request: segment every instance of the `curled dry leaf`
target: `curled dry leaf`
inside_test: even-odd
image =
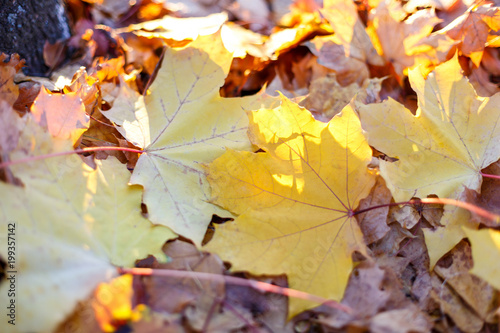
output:
[[[500,30],[500,7],[491,7],[491,4],[473,5],[467,11],[444,28],[438,31],[437,34],[445,34],[455,40],[460,42],[459,48],[463,55],[470,57],[475,66],[478,67],[482,58],[484,50],[490,37],[497,38],[496,35],[491,36],[491,32]]]
[[[356,216],[365,240],[368,245],[383,238],[388,233],[390,229],[387,223],[387,215],[389,211],[389,206],[387,206],[359,214]],[[392,196],[382,177],[377,176],[375,184],[367,198],[361,199],[358,210],[362,210],[366,208],[381,205],[388,204],[392,201]]]

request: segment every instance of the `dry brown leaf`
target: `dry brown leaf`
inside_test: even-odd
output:
[[[487,177],[484,177],[480,193],[466,188],[465,197],[466,201],[480,207],[492,213],[500,214],[500,189],[498,185],[499,180]],[[497,227],[500,225],[490,220],[480,216],[472,212],[471,217],[472,220],[483,224],[490,227]],[[486,174],[495,175],[500,175],[500,161],[497,161],[482,171]]]
[[[9,61],[6,61],[9,56],[4,53],[0,53],[0,100],[4,100],[11,105],[13,105],[17,99],[19,94],[18,88],[14,82],[14,77],[20,70],[23,66],[25,61],[20,59],[19,54],[14,54],[10,57]]]
[[[188,326],[196,331],[213,332],[222,332],[252,327],[257,328],[272,324],[278,331],[284,327],[286,318],[287,300],[285,296],[270,294],[264,294],[245,286],[226,286],[222,279],[208,280],[204,279],[200,280],[189,277],[183,278],[167,278],[159,276],[136,278],[136,288],[139,292],[135,300],[136,304],[144,302],[154,311],[169,314],[181,313]],[[178,240],[167,243],[164,247],[165,254],[171,258],[171,262],[164,264],[159,264],[148,259],[142,261],[138,266],[145,267],[152,267],[156,269],[165,269],[222,274],[225,270],[223,263],[219,258],[211,254],[197,250],[194,245]],[[269,279],[265,282],[278,282],[275,284],[286,286],[286,281],[283,277],[279,279]],[[265,281],[267,278],[259,278]]]
[[[396,221],[405,229],[412,229],[420,220],[421,216],[419,212],[418,212],[413,205],[404,205],[401,207],[391,207],[390,212],[390,216],[391,220]]]
[[[380,2],[377,8],[370,13],[368,29],[371,38],[378,52],[382,54],[385,60],[393,65],[395,73],[398,79],[402,82],[403,75],[406,75],[407,69],[423,64],[422,72],[426,74],[436,65],[446,60],[451,49],[455,43],[450,39],[443,35],[431,35],[433,28],[441,21],[437,17],[433,8],[424,9],[416,12],[409,16],[403,9],[400,3],[394,0],[386,0]]]
[[[389,230],[384,237],[372,245],[371,248],[374,254],[377,255],[385,254],[390,256],[394,256],[399,251],[401,243],[405,239],[409,238],[411,239],[415,237],[410,231],[404,228],[398,223],[389,223]]]
[[[493,31],[500,30],[500,7],[491,7],[491,3],[483,5],[470,7],[467,11],[444,28],[437,32],[439,34],[446,34],[454,40],[460,41],[459,47],[463,55],[470,57],[475,66],[478,67],[482,59],[484,48],[486,47],[489,35]]]
[[[417,332],[424,333],[429,332],[432,327],[431,321],[422,313],[418,313],[415,309],[410,308],[406,309],[398,309],[384,312],[374,316],[370,324],[370,331],[374,333],[413,333]]]
[[[20,114],[24,114],[29,111],[34,101],[39,93],[41,88],[41,84],[35,81],[25,81],[18,84],[19,91],[19,95],[15,103],[13,104],[14,110],[18,111]]]
[[[496,293],[493,287],[483,280],[474,275],[470,274],[469,271],[473,265],[472,255],[470,246],[466,241],[461,241],[434,269],[434,271],[462,300],[468,304],[481,319],[486,320],[490,313],[495,310]]]
[[[309,88],[309,95],[299,104],[312,112],[319,120],[328,121],[345,107],[357,93],[357,99],[367,104],[380,101],[378,94],[381,87],[381,79],[369,79],[364,81],[361,87],[357,83],[353,83],[343,88],[337,81],[336,75],[333,72],[324,76],[319,77],[311,81]]]
[[[328,317],[318,319],[319,322],[331,329],[341,329],[350,331],[357,329],[368,330],[372,332],[428,332],[432,326],[430,319],[425,313],[420,311],[417,306],[407,299],[402,291],[401,285],[394,274],[371,263],[364,262],[356,268],[350,278],[342,303],[347,305],[354,309],[354,313],[350,315],[339,311],[332,311]]]
[[[141,288],[148,305],[155,311],[174,313],[183,311],[188,305],[197,306],[205,297],[213,301],[215,298],[224,299],[224,284],[219,281],[198,280],[190,278],[173,278],[169,279],[159,276],[152,276],[150,277],[136,278],[142,286]],[[198,272],[205,272],[217,274],[221,274],[225,270],[222,262],[216,256],[198,251],[195,246],[188,243],[177,240],[165,245],[163,250],[167,256],[171,258],[171,261],[165,264],[159,264],[154,268],[163,269],[184,270]],[[169,295],[169,298],[164,297],[165,293]],[[143,303],[139,298],[138,302]]]
[[[318,58],[318,63],[330,69],[334,70],[337,75],[337,79],[341,85],[348,85],[354,83],[358,83],[360,86],[369,76],[369,70],[365,61],[362,59],[351,57],[346,57],[344,48],[334,36],[319,36],[305,44],[309,47],[309,48]]]
[[[383,238],[388,233],[390,229],[386,222],[389,209],[389,206],[376,209],[357,215],[357,219],[363,234],[365,240],[368,245]],[[391,202],[392,196],[389,189],[386,187],[385,182],[382,177],[377,176],[375,184],[367,198],[361,200],[358,209],[360,211],[366,208],[381,205],[388,204]]]

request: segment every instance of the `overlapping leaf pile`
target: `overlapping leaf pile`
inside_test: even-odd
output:
[[[488,3],[409,1],[386,0],[357,3],[346,0],[296,1],[285,7],[278,0],[212,4],[151,1],[118,6],[114,0],[69,2],[74,23],[74,37],[45,48],[47,59],[55,49],[68,48],[66,63],[48,79],[23,77],[19,57],[0,55],[1,244],[7,244],[15,222],[16,257],[3,245],[0,258],[18,272],[17,325],[5,325],[6,332],[114,329],[124,325],[138,332],[153,330],[225,332],[234,331],[326,331],[419,332],[438,331],[488,332],[496,328],[499,320],[500,204],[500,95],[496,81],[500,71],[499,37],[500,9]],[[306,300],[276,296],[220,282],[173,278],[123,276],[106,285],[117,273],[117,267],[140,267],[229,275],[274,283],[343,303],[352,312]],[[409,204],[409,199],[426,197],[454,199],[484,208],[493,220],[452,205]],[[7,308],[9,283],[0,284],[2,310]]]

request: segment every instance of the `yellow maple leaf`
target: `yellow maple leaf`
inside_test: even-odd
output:
[[[498,143],[500,139],[500,113],[498,109],[500,93],[488,98],[477,96],[472,86],[462,74],[457,55],[449,61],[438,66],[425,80],[418,68],[410,71],[409,77],[412,88],[417,92],[419,108],[414,116],[402,105],[391,99],[378,104],[360,106],[359,111],[363,128],[367,131],[370,144],[388,155],[399,159],[395,163],[380,161],[380,171],[396,201],[406,201],[413,197],[425,198],[427,195],[434,194],[442,198],[459,199],[464,190],[464,186],[479,191],[482,181],[481,170],[500,158],[500,147]],[[425,230],[425,235],[432,265],[464,237],[461,226],[468,223],[468,213],[461,209],[447,206],[440,224],[448,226],[434,231]]]
[[[371,151],[361,130],[359,120],[349,105],[328,123],[323,123],[314,119],[308,111],[282,97],[282,105],[274,109],[264,109],[249,113],[250,122],[249,133],[252,142],[266,152],[256,153],[229,150],[207,167],[207,176],[213,191],[213,202],[239,215],[235,221],[218,226],[213,240],[206,246],[207,250],[214,252],[233,264],[233,270],[248,270],[255,274],[287,274],[290,287],[307,292],[338,300],[342,297],[352,266],[351,253],[355,251],[365,252],[362,234],[351,212],[369,192],[374,183],[374,176],[366,169],[371,157]],[[292,316],[313,305],[309,302],[291,299],[289,315]]]
[[[242,98],[222,98],[219,94],[219,87],[223,85],[233,57],[223,46],[219,34],[199,38],[187,47],[166,50],[156,78],[144,98],[126,87],[122,92],[128,96],[128,101],[119,100],[119,105],[102,114],[122,127],[118,128],[127,140],[145,151],[139,159],[130,181],[130,183],[144,185],[144,202],[148,207],[149,219],[155,223],[166,225],[178,233],[200,244],[213,214],[228,215],[229,213],[209,203],[209,188],[201,165],[213,160],[224,152],[224,146],[236,149],[252,149],[246,134],[248,122],[244,109],[258,108],[258,98],[254,96]]]
[[[474,265],[470,272],[475,275],[480,277],[489,283],[498,290],[500,290],[500,232],[492,229],[487,229],[475,230],[464,228],[464,232],[471,243],[473,262],[474,260]]]
[[[84,163],[77,155],[55,157],[11,166],[12,172],[23,182],[24,188],[0,182],[0,242],[5,245],[0,250],[0,255],[5,259],[11,280],[3,281],[0,287],[0,305],[4,310],[10,303],[10,299],[15,299],[17,318],[16,325],[3,325],[2,332],[52,331],[73,309],[78,302],[88,297],[97,284],[116,275],[116,270],[113,266],[133,266],[136,260],[151,254],[164,258],[161,248],[165,241],[176,236],[167,227],[154,226],[142,216],[140,204],[142,191],[139,186],[128,186],[129,171],[113,157],[103,161],[96,161],[96,171]],[[17,149],[10,154],[11,160],[62,151],[71,151],[72,142],[55,140],[28,116],[22,131]],[[14,297],[7,297],[11,281],[15,283]]]

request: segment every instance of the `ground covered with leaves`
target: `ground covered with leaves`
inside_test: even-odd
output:
[[[500,8],[492,2],[413,0],[402,2],[394,0],[355,1],[343,0],[163,1],[67,0],[73,37],[44,47],[47,78],[24,76],[20,56],[0,54],[0,232],[3,275],[1,286],[2,332],[390,332],[497,332],[500,327],[500,86]],[[13,326],[7,306],[16,304]]]

